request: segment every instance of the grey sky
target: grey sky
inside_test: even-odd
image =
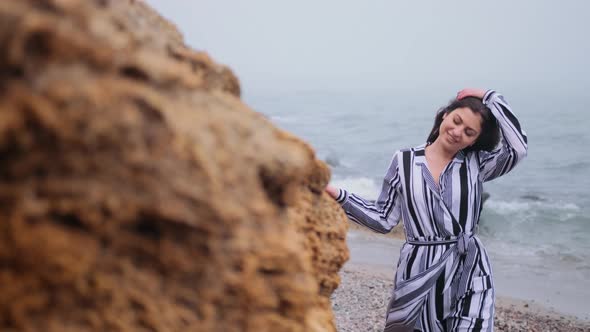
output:
[[[590,1],[536,1],[532,0],[472,1],[397,1],[375,0],[342,1],[301,0],[297,1],[257,0],[244,1],[218,0],[146,0],[166,17],[175,22],[193,48],[206,51],[217,61],[231,67],[239,77],[245,90],[285,87],[402,88],[416,89],[442,87],[455,90],[458,85],[525,87],[544,90],[555,89],[564,92],[580,93],[590,88]]]

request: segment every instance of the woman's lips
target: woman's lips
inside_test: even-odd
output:
[[[453,136],[451,134],[447,133],[447,137],[448,135],[447,139],[449,143],[456,144],[457,142],[457,140],[453,138]]]

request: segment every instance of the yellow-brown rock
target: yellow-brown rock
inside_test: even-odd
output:
[[[349,255],[345,245],[346,219],[339,206],[322,191],[329,179],[327,166],[316,158],[313,149],[295,137],[274,127],[267,119],[241,103],[239,82],[230,70],[213,62],[207,55],[187,48],[178,30],[143,3],[129,0],[21,0],[0,2],[0,214],[0,331],[335,331],[329,298],[339,281],[337,273]]]

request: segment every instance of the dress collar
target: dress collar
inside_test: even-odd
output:
[[[425,162],[425,148],[428,144],[424,143],[412,149],[414,152],[414,156],[415,164],[424,164]],[[465,153],[461,149],[454,157],[452,161],[450,162],[460,164],[464,162],[465,158]]]

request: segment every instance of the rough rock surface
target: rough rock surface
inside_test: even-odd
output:
[[[322,191],[330,176],[326,165],[316,159],[313,150],[300,140],[274,127],[265,117],[249,109],[239,100],[240,84],[230,70],[213,62],[206,54],[187,49],[179,32],[143,3],[130,0],[21,0],[0,2],[0,214],[0,331],[335,331],[329,297],[339,283],[338,271],[349,256],[345,245],[346,217],[337,204]]]

